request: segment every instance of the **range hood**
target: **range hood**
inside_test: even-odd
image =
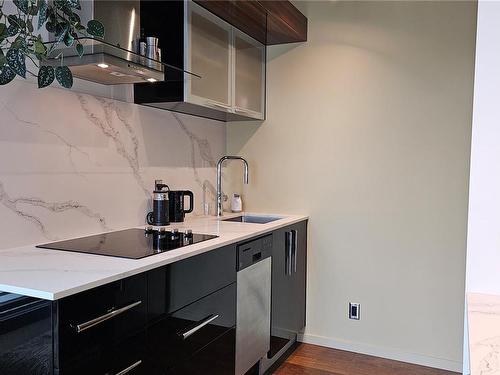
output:
[[[84,37],[78,39],[84,47],[84,53],[82,57],[78,56],[74,46],[69,48],[58,48],[52,51],[51,56],[56,57],[62,52],[64,57],[64,64],[68,66],[75,77],[94,82],[107,85],[128,84],[146,82],[165,81],[165,70],[173,70],[188,73],[179,68],[140,55],[134,52],[134,41],[140,33],[140,1],[134,0],[94,0],[92,1],[81,1],[82,8],[79,12],[82,24],[86,24],[88,20],[93,19],[99,20],[105,27],[106,34],[103,40],[90,37]],[[58,60],[53,60],[54,65],[59,64]],[[50,36],[54,41],[54,35]]]
[[[68,66],[75,77],[86,80],[106,85],[129,84],[149,81],[150,82],[163,81],[165,76],[164,70],[165,68],[161,62],[147,58],[95,38],[85,38],[78,39],[84,47],[84,54],[81,58],[73,49],[69,49],[54,50],[52,55],[57,56],[60,52],[64,52],[64,64]],[[53,61],[57,64],[59,61]]]

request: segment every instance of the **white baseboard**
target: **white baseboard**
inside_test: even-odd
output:
[[[308,334],[302,334],[298,336],[298,341],[336,349],[384,358],[398,361],[420,365],[435,368],[462,373],[462,364],[461,362],[419,354],[407,352],[392,348],[381,348],[366,344],[350,342],[326,337]]]

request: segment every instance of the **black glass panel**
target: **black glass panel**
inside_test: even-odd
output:
[[[134,259],[138,259],[212,239],[218,237],[214,235],[200,234],[195,233],[189,234],[178,232],[163,231],[135,229],[124,230],[70,240],[62,241],[36,246],[42,248],[94,254]]]

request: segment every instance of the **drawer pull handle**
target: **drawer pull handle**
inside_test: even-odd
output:
[[[121,314],[141,304],[143,301],[138,301],[131,304],[118,309],[114,309],[107,313],[101,316],[83,323],[75,325],[76,333],[80,333],[88,329],[100,324]]]
[[[128,373],[129,372],[142,364],[142,360],[140,360],[130,366],[117,373],[116,375],[123,375]]]
[[[216,315],[212,315],[201,321],[198,325],[187,331],[181,334],[184,340],[185,340],[202,328],[220,317],[217,313]]]

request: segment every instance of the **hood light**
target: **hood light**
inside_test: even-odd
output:
[[[96,65],[99,67],[105,69],[109,67],[109,65],[104,63],[100,63]]]
[[[153,78],[147,78],[147,81],[150,82],[157,82],[157,80]]]

